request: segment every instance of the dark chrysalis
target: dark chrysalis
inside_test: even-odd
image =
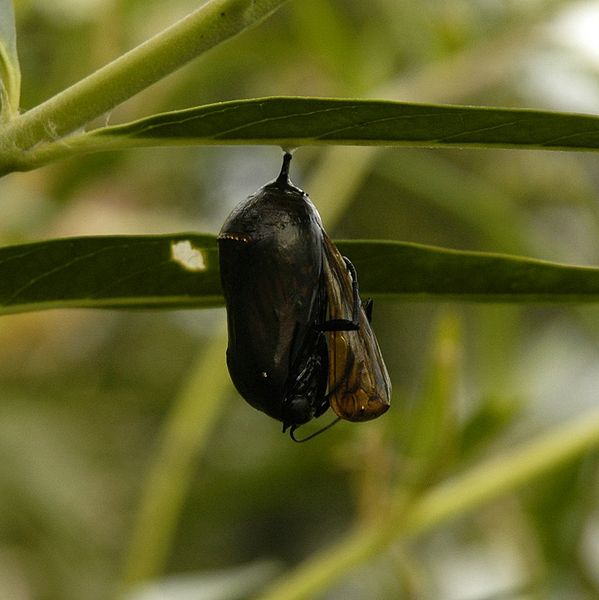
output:
[[[376,338],[370,326],[372,303],[361,304],[357,276],[352,263],[342,256],[324,230],[319,214],[307,195],[291,183],[288,176],[291,155],[286,152],[279,176],[236,207],[226,220],[218,237],[221,279],[227,309],[228,329],[227,363],[232,380],[242,397],[251,405],[283,423],[283,431],[290,430],[291,438],[299,426],[322,414],[331,406],[338,418],[354,421],[370,420],[383,414],[390,405],[391,384]]]

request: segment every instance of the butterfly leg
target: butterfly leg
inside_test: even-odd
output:
[[[359,313],[361,306],[358,283],[357,274],[355,267],[347,257],[343,257],[349,272],[351,276],[352,282],[353,306],[352,317],[351,319],[332,319],[324,322],[317,327],[321,331],[354,331],[359,330]]]

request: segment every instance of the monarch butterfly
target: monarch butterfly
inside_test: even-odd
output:
[[[372,302],[360,302],[356,271],[349,259],[343,257],[325,231],[318,213],[307,195],[288,180],[291,154],[285,153],[280,175],[237,206],[225,221],[218,237],[221,279],[227,311],[228,331],[227,365],[233,382],[241,396],[251,405],[283,423],[283,431],[289,430],[293,440],[298,441],[293,433],[300,426],[321,415],[331,406],[338,420],[363,421],[378,417],[389,408],[391,392],[390,380],[375,336],[370,325]]]

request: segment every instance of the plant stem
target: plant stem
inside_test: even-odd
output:
[[[20,93],[20,71],[16,45],[14,10],[12,0],[0,0],[0,116],[0,123],[6,122],[15,117],[18,113]]]
[[[599,411],[594,411],[541,436],[517,449],[485,461],[464,474],[435,487],[407,508],[400,491],[394,508],[376,524],[354,530],[336,545],[310,558],[294,571],[276,581],[259,600],[307,600],[322,592],[354,567],[371,558],[388,547],[392,543],[404,542],[470,510],[511,491],[599,446]]]
[[[219,332],[204,350],[186,385],[182,390],[163,428],[156,455],[152,460],[143,490],[136,521],[131,537],[123,578],[123,591],[140,582],[159,576],[169,555],[179,517],[193,478],[199,454],[204,450],[223,405],[222,400],[230,386],[224,363],[226,336],[221,326]]]
[[[4,139],[0,142],[2,154],[11,153],[13,168],[18,168],[19,153],[45,141],[54,141],[83,126],[182,66],[203,52],[266,18],[288,0],[210,0],[200,8],[165,30],[48,100],[13,120],[0,131]]]

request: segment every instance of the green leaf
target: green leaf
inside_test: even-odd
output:
[[[463,251],[411,243],[373,240],[365,241],[338,241],[339,250],[351,259],[357,269],[362,294],[403,299],[449,299],[465,301],[519,302],[599,302],[599,268],[569,265],[517,256],[480,252]]]
[[[183,234],[160,236],[118,236],[67,238],[0,248],[0,314],[61,307],[123,308],[168,308],[205,307],[222,305],[215,235]],[[357,267],[362,295],[396,299],[526,302],[530,301],[555,302],[599,302],[599,268],[571,266],[512,256],[453,250],[393,241],[339,241],[338,247]]]
[[[0,0],[0,100],[1,106],[0,121],[5,120],[17,114],[19,107],[20,85],[20,70],[17,52],[15,22],[12,0]]]
[[[28,170],[53,161],[87,152],[104,151],[137,147],[194,144],[198,145],[271,144],[290,148],[306,145],[367,145],[390,146],[533,148],[553,150],[599,150],[599,116],[535,110],[443,105],[430,105],[374,100],[334,99],[298,97],[271,97],[224,102],[156,115],[126,124],[101,128],[69,137],[68,144],[61,140],[36,144],[16,153],[9,149],[0,154],[0,175],[15,170]]]
[[[165,236],[122,236],[67,238],[9,247],[0,249],[0,312],[19,312],[59,307],[173,307],[182,308],[187,306],[204,307],[222,304],[220,288],[216,245],[214,236],[190,235],[181,234]]]
[[[467,418],[463,426],[459,442],[461,457],[471,459],[487,449],[489,445],[503,434],[519,415],[523,406],[515,399],[496,397],[480,398],[472,413]]]
[[[402,145],[446,146],[517,147],[553,149],[599,149],[599,118],[595,116],[534,110],[442,105],[429,105],[373,100],[337,99],[290,97],[265,98],[225,102],[157,115],[127,124],[94,130],[70,142],[93,149],[139,145],[159,145],[168,143],[207,144],[275,144],[289,146],[308,144]]]
[[[457,425],[457,411],[456,404],[458,385],[458,374],[461,358],[459,349],[462,336],[460,318],[452,311],[444,311],[440,316],[435,328],[431,355],[426,364],[423,389],[415,403],[409,429],[405,433],[406,446],[405,453],[412,465],[413,479],[421,484],[441,468],[449,464],[453,458]]]

